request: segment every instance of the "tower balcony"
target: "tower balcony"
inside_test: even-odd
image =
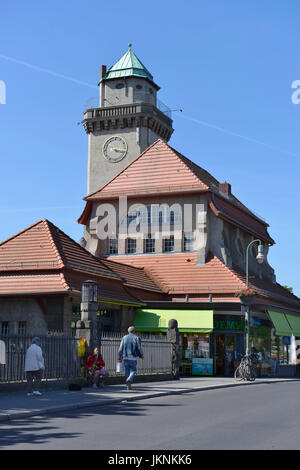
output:
[[[103,107],[87,107],[84,112],[84,118],[82,122],[87,133],[104,130],[131,127],[148,127],[154,130],[162,138],[168,142],[173,132],[171,115],[171,111],[161,102],[157,103],[164,111],[164,112],[152,104],[139,102],[115,106]],[[91,99],[85,104],[89,106],[96,103]]]

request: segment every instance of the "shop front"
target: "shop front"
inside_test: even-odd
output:
[[[214,375],[219,376],[234,376],[234,371],[241,359],[244,353],[244,329],[245,327],[244,318],[240,316],[222,315],[214,315],[214,328],[212,338],[212,355],[214,363]]]
[[[174,318],[178,321],[180,370],[181,375],[197,376],[233,376],[236,368],[245,352],[245,317],[239,312],[233,312],[229,314],[222,313],[211,310],[181,309],[147,309],[137,309],[135,321],[135,327],[137,331],[153,334],[166,334],[169,320]],[[269,311],[264,313],[260,312],[252,312],[250,327],[250,345],[255,347],[259,353],[258,375],[267,375],[274,374],[282,364],[293,364],[295,353],[292,349],[295,342],[292,338],[300,336],[300,318],[280,312]]]
[[[213,310],[177,309],[137,309],[136,318],[134,323],[136,331],[154,334],[167,334],[169,320],[176,319],[178,324],[179,336],[179,349],[180,371],[181,375],[213,375],[213,361],[211,355],[211,334],[213,331]]]
[[[214,314],[214,310],[172,309],[151,309],[138,309],[135,321],[135,327],[137,331],[147,332],[153,334],[166,334],[169,320],[173,318],[177,320],[179,332],[179,349],[180,369],[181,375],[210,376],[214,375],[223,376],[233,376],[234,369],[240,360],[244,352],[244,318],[240,315],[222,315]]]

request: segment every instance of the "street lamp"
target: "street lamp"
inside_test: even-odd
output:
[[[263,263],[265,259],[264,252],[264,247],[259,239],[251,241],[247,247],[246,252],[246,287],[248,290],[249,284],[249,249],[253,244],[258,242],[259,243],[258,248],[258,253],[256,257],[257,262],[260,264],[262,264]]]
[[[264,251],[264,247],[261,241],[262,240],[257,239],[252,241],[251,241],[247,247],[246,252],[246,287],[248,291],[249,285],[249,248],[255,243],[259,243],[258,248],[258,253],[256,257],[257,262],[260,264],[264,263],[265,258]],[[246,305],[245,312],[245,317],[246,349],[246,353],[248,356],[249,352],[249,348],[250,326],[250,309],[249,305]]]

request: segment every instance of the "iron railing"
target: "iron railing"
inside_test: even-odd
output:
[[[40,336],[42,349],[45,363],[45,369],[43,373],[43,379],[49,380],[56,379],[68,379],[81,376],[82,359],[78,355],[78,338],[71,335],[66,335],[60,332],[49,332],[49,334],[44,336]],[[5,350],[4,354],[4,365],[0,359],[0,383],[17,382],[22,382],[26,380],[26,374],[24,370],[26,352],[32,341],[32,336],[24,335],[0,334],[0,346],[5,346],[1,351]],[[141,337],[141,341],[144,352],[144,359],[138,359],[138,374],[169,374],[172,370],[171,343],[167,341],[166,337],[145,335]],[[117,376],[121,374],[116,372],[116,364],[118,357],[118,351],[121,340],[124,333],[103,333],[97,336],[97,341],[101,351],[105,363],[105,367],[111,376]]]
[[[137,370],[137,374],[143,374],[164,373],[168,374],[172,372],[172,355],[171,344],[165,337],[159,336],[144,336],[140,335],[141,342],[144,354],[144,359],[138,359]],[[118,350],[123,334],[119,333],[111,334],[113,333],[103,333],[101,336],[100,350],[106,365],[105,368],[109,371],[110,375],[119,375],[116,371],[116,364],[118,357]]]

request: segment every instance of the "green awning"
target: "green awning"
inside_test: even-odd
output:
[[[213,310],[200,310],[156,309],[137,309],[134,325],[137,331],[154,332],[167,332],[168,324],[169,320],[176,319],[178,323],[179,332],[184,333],[210,333],[213,329]]]
[[[285,314],[285,315],[290,326],[292,330],[294,336],[300,336],[300,317],[297,317],[293,315],[287,314]]]
[[[280,312],[272,311],[269,310],[268,312],[272,322],[276,331],[276,334],[282,336],[289,336],[293,335],[293,332],[287,319],[285,314]]]

